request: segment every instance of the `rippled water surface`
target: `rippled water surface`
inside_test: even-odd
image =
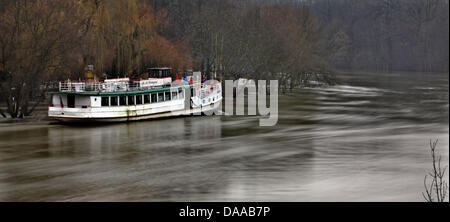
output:
[[[328,88],[314,88],[300,89],[279,98],[279,123],[273,127],[258,127],[258,117],[226,117],[222,116],[177,118],[159,120],[96,126],[73,126],[50,124],[46,122],[24,123],[0,123],[0,201],[422,201],[423,177],[431,167],[428,144],[430,139],[439,139],[438,149],[443,156],[443,162],[448,166],[449,140],[449,78],[449,74],[424,74],[399,73],[395,74],[351,74],[341,75],[339,84]]]

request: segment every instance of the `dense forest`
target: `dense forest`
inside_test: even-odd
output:
[[[201,63],[203,69],[218,69],[223,65],[228,69],[227,73],[247,71],[276,70],[282,72],[291,72],[285,62],[295,56],[296,64],[302,67],[293,67],[295,71],[331,69],[335,68],[389,72],[398,71],[437,72],[448,72],[449,68],[449,0],[256,0],[252,1],[228,0],[195,0],[191,1],[173,0],[148,0],[153,9],[167,9],[167,16],[170,26],[163,34],[176,39],[189,37],[191,47],[194,51],[194,60]],[[248,48],[255,50],[264,48],[265,55],[255,52],[249,52],[251,56],[270,56],[275,64],[270,64],[266,67],[261,67],[255,63],[243,57],[244,53],[233,48],[240,48],[249,40],[252,44]],[[301,48],[298,54],[292,52],[292,44]],[[209,37],[201,34],[205,30],[209,31]],[[239,64],[250,70],[241,70]],[[264,39],[271,43],[266,46]]]
[[[174,73],[183,72],[189,69],[200,70],[221,79],[243,77],[261,79],[279,79],[282,86],[293,87],[299,84],[312,73],[329,73],[337,69],[389,72],[397,71],[434,72],[449,72],[449,0],[76,0],[70,1],[48,0],[0,0],[0,92],[10,114],[14,117],[29,115],[35,107],[30,107],[30,100],[38,101],[43,99],[50,80],[75,79],[82,77],[88,65],[94,65],[94,73],[101,77],[133,76],[144,73],[148,67],[167,66],[174,68]]]
[[[315,0],[308,4],[316,17],[321,21],[325,53],[330,53],[327,59],[328,63],[334,67],[349,69],[383,71],[383,72],[400,71],[435,72],[449,72],[449,0],[339,0],[335,1],[329,0]]]

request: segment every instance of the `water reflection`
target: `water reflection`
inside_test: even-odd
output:
[[[213,147],[208,144],[221,138],[221,122],[219,117],[195,117],[186,119],[180,118],[124,124],[105,125],[98,127],[71,127],[54,125],[44,126],[38,129],[28,130],[26,126],[14,126],[14,129],[0,132],[2,140],[1,154],[0,199],[8,200],[123,200],[168,198],[173,195],[177,197],[177,192],[188,189],[206,191],[222,185],[207,182],[218,176],[206,166],[215,163],[210,161],[199,161],[195,160],[202,151]],[[190,181],[195,181],[195,185],[188,186]],[[140,195],[134,197],[133,192]]]

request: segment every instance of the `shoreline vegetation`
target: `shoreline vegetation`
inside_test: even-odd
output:
[[[22,118],[11,118],[11,117],[8,113],[4,113],[2,114],[5,115],[0,117],[0,124],[3,123],[45,123],[49,123],[52,121],[51,120],[48,116],[48,104],[44,103],[40,103],[36,108],[34,112],[29,115],[21,117]],[[0,105],[0,109],[5,109],[4,105]]]
[[[426,175],[423,180],[423,184],[425,188],[425,192],[422,192],[422,195],[426,202],[448,202],[448,183],[446,179],[448,176],[448,165],[442,167],[441,164],[442,155],[438,154],[436,150],[436,147],[439,140],[430,141],[430,151],[432,167],[430,172]]]
[[[425,192],[422,192],[422,195],[426,202],[448,202],[448,189],[449,189],[447,180],[448,176],[448,165],[441,167],[441,161],[442,157],[436,150],[438,141],[437,139],[429,142],[430,152],[432,163],[432,168],[430,172],[424,177],[424,184]]]
[[[0,0],[0,102],[7,107],[0,110],[0,119],[7,113],[12,118],[21,118],[32,115],[37,105],[44,102],[51,83],[61,80],[76,80],[89,76],[93,78],[138,77],[146,74],[148,67],[173,67],[173,76],[191,70],[202,71],[208,79],[278,79],[281,93],[300,86],[312,86],[316,84],[335,84],[338,78],[338,70],[371,70],[387,73],[399,70],[426,73],[449,71],[449,23],[448,0],[390,0],[386,1],[352,0],[331,1],[327,0],[308,1],[288,0],[194,0],[190,1],[162,0],[80,0],[69,1],[48,0]]]

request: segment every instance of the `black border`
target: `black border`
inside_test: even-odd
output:
[[[299,221],[336,220],[367,221],[368,219],[377,221],[414,219],[427,220],[446,216],[449,208],[449,203],[400,203],[390,202],[386,203],[376,202],[372,203],[358,202],[341,203],[337,202],[315,202],[309,203],[289,202],[285,203],[281,202],[146,202],[142,203],[96,202],[85,203],[71,202],[20,203],[14,202],[7,203],[3,202],[0,206],[0,214],[2,218],[26,219],[25,218],[62,221],[68,219],[78,221],[97,219],[108,219],[132,221],[222,221],[287,221],[279,219],[288,219],[288,221]],[[270,207],[270,212],[265,216],[224,216],[220,214],[214,215],[209,220],[204,217],[179,217],[180,209],[187,207],[194,208],[207,208],[216,211],[223,211],[223,207],[239,208],[237,209],[261,206]]]

